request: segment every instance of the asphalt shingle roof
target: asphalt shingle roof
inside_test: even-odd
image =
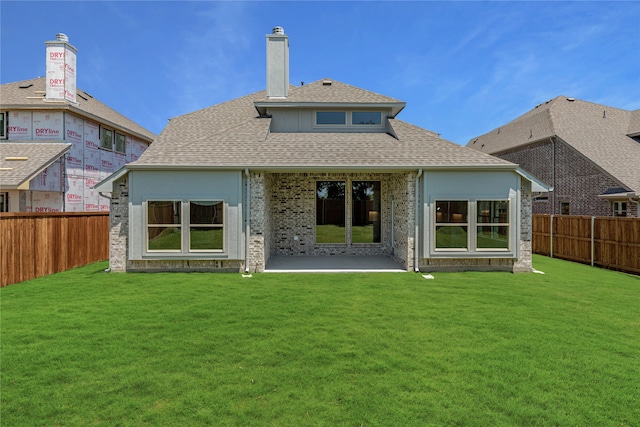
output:
[[[70,149],[71,144],[50,141],[48,142],[36,142],[20,143],[4,142],[0,143],[0,188],[7,189],[14,189],[31,179],[38,173],[53,163]]]
[[[577,150],[611,175],[634,191],[640,191],[640,143],[627,136],[640,131],[640,110],[629,111],[561,96],[538,106],[512,121],[483,135],[471,139],[466,146],[482,152],[496,155],[503,152],[553,137],[558,137]]]
[[[396,119],[389,119],[389,133],[351,132],[347,133],[327,132],[318,133],[304,132],[270,132],[271,117],[259,117],[254,102],[265,100],[266,92],[262,91],[172,119],[156,140],[132,166],[173,166],[295,168],[345,168],[349,167],[368,168],[393,168],[404,169],[426,167],[493,166],[501,167],[516,166],[509,162],[453,143],[440,138],[437,134]],[[338,102],[387,103],[399,101],[333,81],[329,95],[324,95],[317,99],[312,96],[317,91],[324,93],[328,86],[322,86],[322,80],[290,91],[288,102],[325,102],[331,104]]]
[[[78,114],[88,116],[95,121],[113,125],[150,142],[157,136],[153,133],[104,104],[82,90],[77,88],[76,104],[65,101],[44,101],[44,94],[46,90],[45,77],[0,85],[0,109],[4,110],[19,109],[43,109],[60,110],[67,109]]]

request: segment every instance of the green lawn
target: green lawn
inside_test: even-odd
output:
[[[104,262],[1,289],[1,425],[6,426],[188,426],[631,426],[640,426],[640,277],[536,256],[533,264],[546,275],[497,273],[436,273],[433,281],[414,273],[376,274],[259,274],[243,279],[240,274],[130,274],[104,273]]]

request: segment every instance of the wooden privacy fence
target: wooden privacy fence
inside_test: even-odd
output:
[[[533,252],[539,254],[621,271],[640,274],[640,218],[604,217],[549,215],[535,214],[533,218]]]
[[[90,212],[74,213],[67,212],[63,213],[0,213],[0,287],[81,266],[109,258],[109,212],[94,213]]]

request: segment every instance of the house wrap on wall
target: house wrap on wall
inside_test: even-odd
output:
[[[92,189],[95,185],[128,162],[136,160],[154,139],[154,134],[100,102],[84,91],[76,88],[76,51],[64,34],[58,34],[56,40],[46,42],[46,77],[0,85],[0,212],[109,211],[109,201]]]
[[[508,123],[469,141],[468,147],[517,163],[525,170],[551,185],[554,190],[534,200],[533,213],[638,217],[640,213],[640,110],[630,111],[561,96],[546,102]]]
[[[439,135],[395,118],[406,107],[404,102],[326,78],[298,87],[289,85],[289,40],[281,27],[277,27],[267,37],[267,90],[255,93],[172,119],[145,153],[98,185],[98,190],[111,192],[111,271],[207,270],[263,272],[273,257],[297,256],[380,255],[391,257],[408,270],[486,270],[531,271],[531,194],[548,188],[510,162],[443,140]]]

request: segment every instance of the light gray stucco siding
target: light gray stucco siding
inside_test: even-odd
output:
[[[423,176],[423,189],[422,193],[423,211],[422,223],[424,224],[420,238],[421,258],[497,258],[512,259],[517,258],[519,252],[520,196],[520,176],[512,171],[426,171]],[[434,235],[435,227],[434,219],[435,201],[464,200],[469,201],[469,229],[470,237],[469,250],[457,250],[435,251]],[[473,238],[475,234],[476,202],[483,200],[509,200],[509,251],[475,251]]]
[[[204,260],[209,259],[232,260],[244,260],[243,223],[243,184],[241,171],[144,171],[134,170],[129,173],[129,191],[130,245],[129,260],[154,259],[162,260],[171,259],[183,259]],[[169,200],[182,201],[184,206],[191,200],[224,201],[224,252],[189,252],[185,250],[181,253],[150,253],[146,251],[146,236],[145,203],[150,200]]]

